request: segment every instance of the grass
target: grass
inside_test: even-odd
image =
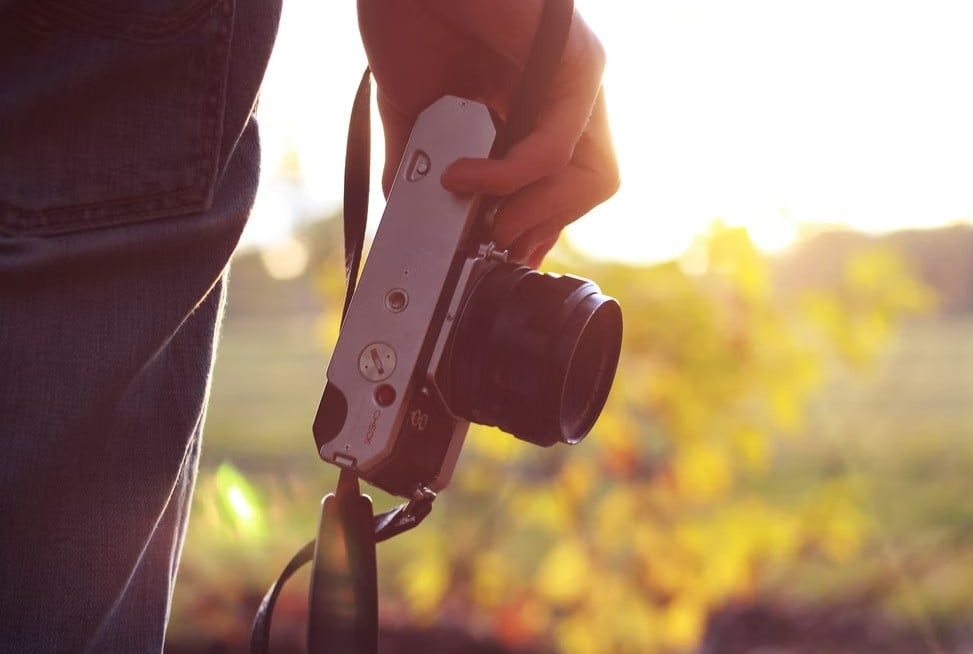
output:
[[[203,465],[215,465],[225,459],[233,460],[253,472],[266,472],[298,468],[309,471],[319,465],[311,433],[311,425],[325,382],[327,355],[318,344],[314,316],[305,314],[277,317],[248,317],[233,319],[232,314],[224,328],[214,375],[207,419]]]
[[[973,441],[973,318],[935,318],[908,324],[875,369],[863,372],[844,371],[835,378],[813,404],[804,438],[783,444],[774,469],[759,485],[760,492],[787,499],[830,479],[843,479],[853,487],[870,528],[870,537],[857,557],[840,565],[817,560],[780,572],[773,583],[810,602],[848,602],[881,610],[925,634],[932,650],[937,640],[954,640],[958,631],[965,630],[973,600]]]

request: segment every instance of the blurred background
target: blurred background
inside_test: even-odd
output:
[[[571,229],[543,267],[590,277],[622,303],[626,321],[622,360],[609,404],[591,435],[577,447],[542,450],[487,428],[472,430],[452,481],[421,528],[378,546],[384,652],[504,652],[620,654],[662,652],[965,652],[973,649],[973,233],[973,122],[973,88],[968,85],[973,7],[963,2],[697,0],[629,3],[576,0],[609,52],[606,87],[623,179],[619,194]],[[317,458],[310,430],[337,330],[344,280],[339,198],[347,113],[364,62],[352,4],[288,0],[258,113],[264,138],[263,175],[253,217],[235,261],[206,431],[202,466],[170,624],[168,652],[246,652],[249,626],[260,598],[295,551],[315,534],[320,497],[334,488],[336,472]],[[296,577],[279,603],[272,641],[277,652],[303,651],[308,577]],[[379,511],[398,502],[374,491]],[[372,201],[372,226],[381,214],[381,195]],[[376,133],[375,166],[383,158]]]

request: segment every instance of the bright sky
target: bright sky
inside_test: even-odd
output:
[[[605,84],[624,183],[616,197],[581,220],[569,233],[573,240],[598,255],[653,261],[678,256],[715,218],[746,227],[765,250],[787,246],[804,224],[839,223],[872,232],[973,220],[973,2],[929,0],[736,0],[654,1],[576,0],[576,5],[604,42],[610,59]],[[321,3],[316,0],[287,0],[277,48],[264,86],[259,114],[264,137],[264,178],[247,241],[265,243],[285,239],[290,225],[300,215],[339,207],[347,114],[364,63],[352,2]],[[301,192],[274,175],[289,149],[298,153],[304,178]],[[377,197],[372,221],[378,221],[381,202]]]

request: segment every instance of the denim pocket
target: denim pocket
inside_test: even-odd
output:
[[[190,213],[208,207],[218,174],[234,0],[25,0],[0,13],[0,233],[32,235],[61,233]]]

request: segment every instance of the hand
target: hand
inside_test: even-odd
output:
[[[537,267],[565,226],[614,194],[618,186],[618,171],[603,98],[600,92],[605,55],[599,41],[575,11],[562,60],[535,130],[512,148],[503,160],[461,159],[447,168],[442,177],[443,187],[456,192],[477,192],[506,198],[495,219],[493,239],[515,259]],[[369,62],[378,87],[378,105],[385,133],[386,151],[383,188],[387,194],[415,119],[422,110],[446,93],[483,102],[502,118],[507,114],[513,89],[530,50],[543,0],[358,0],[359,24]]]

